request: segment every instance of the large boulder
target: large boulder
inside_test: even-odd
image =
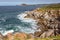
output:
[[[36,31],[34,34],[35,37],[40,37],[40,35],[44,32]]]
[[[3,36],[0,32],[0,40],[3,40]]]
[[[27,36],[25,33],[21,33],[17,32],[19,33],[14,33],[14,39],[24,40],[28,37]]]
[[[4,40],[13,40],[14,38],[12,33],[8,33],[8,34],[4,36]]]

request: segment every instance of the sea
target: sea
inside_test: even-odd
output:
[[[37,24],[36,20],[29,18],[24,18],[24,16],[28,15],[26,13],[29,11],[31,11],[41,6],[0,6],[0,34],[1,32],[4,36],[5,35],[10,32],[21,32],[30,33],[34,33],[36,30],[36,25],[37,27],[36,23]]]

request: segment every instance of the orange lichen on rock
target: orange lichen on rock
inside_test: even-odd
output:
[[[21,40],[25,40],[27,37],[28,36],[24,33],[15,33],[14,36],[14,38],[17,38]]]

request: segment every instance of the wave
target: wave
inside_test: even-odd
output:
[[[29,32],[30,33],[34,33],[37,29],[38,25],[37,27],[37,23],[36,20],[35,20],[31,18],[23,18],[28,15],[26,14],[27,12],[27,11],[18,15],[17,16],[18,19],[22,21],[20,22],[30,23],[30,25],[31,25],[29,29],[27,26],[26,30],[24,27],[23,32],[25,30]]]
[[[23,18],[28,15],[27,14],[26,12],[28,11],[25,12],[18,15],[17,14],[17,18],[23,21],[24,22],[34,22],[37,21],[31,18]]]
[[[0,23],[1,23],[6,21],[4,18],[0,18]]]
[[[17,26],[19,28],[20,32],[30,33],[34,33],[36,31],[34,30],[33,29],[29,27],[25,27]],[[17,30],[18,30],[18,29],[17,28]]]
[[[9,33],[18,32],[22,32],[30,34],[28,33],[34,33],[35,31],[36,30],[30,27],[25,27],[18,25],[20,26],[16,25],[15,24],[14,29],[7,30],[5,29],[0,30],[0,31],[4,37],[6,35]]]
[[[2,21],[2,25],[0,25],[0,28],[2,28],[0,31],[3,35],[6,35],[7,33],[20,32],[30,33],[34,33],[36,31],[38,26],[37,25],[37,24],[36,20],[35,20],[31,18],[23,18],[27,15],[26,12],[18,14],[16,18],[6,18],[6,19],[3,23]]]
[[[5,31],[5,32],[1,34],[4,36],[8,34],[9,33],[13,33],[15,31],[13,30],[7,30],[9,31]]]

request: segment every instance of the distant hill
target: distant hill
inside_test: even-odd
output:
[[[41,7],[49,5],[50,4],[21,4],[19,5],[15,5],[17,6],[21,6],[28,7],[26,6],[30,7],[28,6],[32,7],[30,6],[35,7],[40,8],[38,7],[42,8]]]
[[[21,5],[16,5],[19,6],[28,6],[30,4],[19,4]]]
[[[44,6],[51,7],[55,7],[59,6],[60,8],[60,3],[55,3],[51,4],[25,4],[15,5],[18,6]]]
[[[28,7],[30,7],[27,9],[31,8],[34,9],[32,8],[36,9],[37,8],[45,9],[49,8],[47,9],[52,8],[56,8],[54,9],[58,8],[56,9],[60,8],[60,3],[54,3],[52,4],[31,4],[33,5],[29,4],[24,4],[18,5],[16,6]]]
[[[60,3],[56,3],[54,4],[50,4],[46,6],[42,7],[43,8],[52,8],[57,9],[55,8],[60,8]]]

